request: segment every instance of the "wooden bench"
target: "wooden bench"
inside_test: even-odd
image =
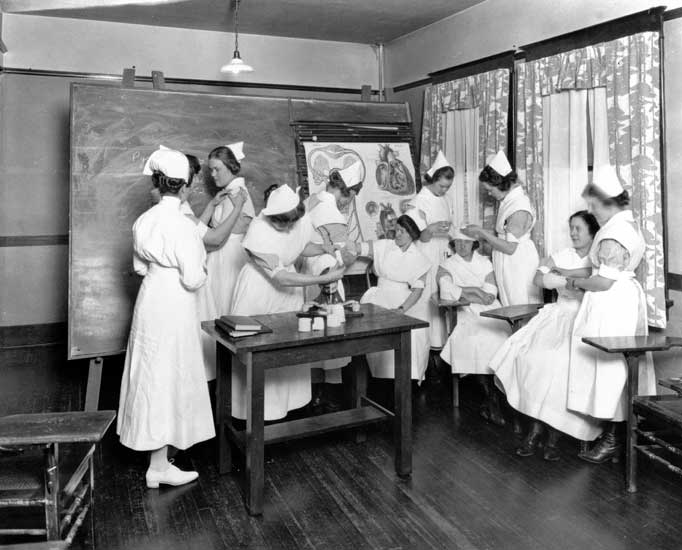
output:
[[[0,418],[0,446],[25,449],[13,456],[9,454],[0,458],[0,508],[44,508],[44,524],[33,529],[22,525],[15,528],[0,528],[0,535],[22,535],[45,536],[50,544],[63,538],[68,547],[94,503],[94,476],[93,457],[96,445],[100,442],[115,418],[115,411],[99,411],[95,412],[75,412],[20,414]],[[60,548],[53,546],[36,546],[36,548]]]

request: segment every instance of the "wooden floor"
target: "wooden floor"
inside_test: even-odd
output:
[[[449,404],[449,387],[433,373],[414,395],[414,474],[405,482],[394,475],[391,436],[387,428],[370,428],[366,443],[356,444],[340,433],[266,448],[265,507],[263,518],[248,517],[243,506],[238,473],[221,477],[216,471],[212,443],[203,444],[176,458],[179,465],[195,467],[200,473],[199,481],[189,486],[148,491],[143,484],[147,457],[120,447],[112,431],[98,456],[97,490],[98,500],[94,519],[96,548],[108,550],[187,549],[430,549],[679,549],[682,538],[682,484],[668,473],[645,464],[640,470],[640,493],[628,496],[623,490],[623,464],[592,465],[576,459],[577,442],[562,440],[563,457],[559,463],[547,463],[539,457],[521,458],[514,454],[515,441],[509,430],[489,425],[476,415],[477,389],[465,378],[462,409],[454,412]],[[65,349],[55,347],[0,352],[0,413],[76,408],[82,399],[85,364],[64,362]],[[120,360],[106,359],[101,408],[115,408],[121,369]],[[87,528],[73,548],[91,547]]]

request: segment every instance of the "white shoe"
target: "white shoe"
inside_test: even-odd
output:
[[[171,464],[168,467],[165,471],[160,472],[149,468],[146,473],[146,483],[148,488],[158,488],[160,484],[164,484],[168,485],[177,486],[183,485],[192,482],[198,478],[198,472],[194,471],[184,471]]]

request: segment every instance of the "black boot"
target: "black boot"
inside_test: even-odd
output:
[[[533,421],[527,435],[524,439],[520,447],[516,448],[516,454],[519,456],[526,457],[534,455],[535,452],[540,442],[543,431],[543,425],[537,421]]]
[[[600,464],[610,460],[613,462],[618,462],[623,448],[622,441],[616,434],[617,423],[611,422],[605,431],[597,440],[590,450],[579,455],[579,458],[592,463]]]
[[[543,456],[544,460],[551,461],[556,461],[560,460],[560,455],[558,447],[558,442],[561,436],[561,433],[550,426],[547,426],[548,434],[546,442],[544,449]]]

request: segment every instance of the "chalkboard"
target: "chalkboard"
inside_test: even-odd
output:
[[[273,183],[295,186],[298,180],[292,120],[321,119],[326,109],[332,120],[357,119],[358,114],[372,122],[405,119],[406,105],[336,101],[325,101],[120,88],[108,85],[74,83],[71,87],[70,215],[68,348],[70,359],[111,355],[125,351],[133,307],[140,281],[132,269],[132,226],[136,218],[152,205],[150,179],[142,174],[143,163],[160,144],[196,155],[205,164],[208,153],[216,146],[239,141],[245,142],[242,170],[257,210],[263,206],[263,190]],[[203,170],[193,188],[190,203],[198,214],[212,193]]]

